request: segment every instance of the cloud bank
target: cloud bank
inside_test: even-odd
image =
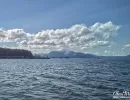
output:
[[[91,26],[87,26],[84,24],[76,24],[69,28],[52,30],[44,30],[40,32],[32,34],[30,33],[25,32],[23,29],[15,29],[5,30],[1,28],[0,31],[0,42],[13,42],[17,44],[17,47],[22,47],[32,49],[58,49],[67,48],[71,49],[75,48],[79,48],[82,50],[84,50],[89,48],[93,48],[104,46],[108,46],[112,44],[112,38],[117,35],[117,32],[120,27],[121,26],[115,25],[109,21],[110,22],[102,23],[95,23],[95,24]]]

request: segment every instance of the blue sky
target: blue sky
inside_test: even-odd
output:
[[[113,50],[107,50],[111,48],[110,47],[96,48],[89,48],[85,50],[79,50],[77,46],[76,50],[78,51],[94,53],[96,53],[100,55],[112,55],[116,53],[116,51],[120,49],[125,51],[119,52],[116,54],[122,55],[126,55],[130,53],[130,48],[129,43],[130,45],[130,38],[129,40],[130,34],[130,5],[130,1],[128,0],[0,0],[0,13],[1,11],[0,18],[0,27],[7,31],[7,30],[16,29],[23,29],[25,33],[36,34],[41,31],[44,30],[48,30],[55,29],[53,30],[60,29],[68,29],[73,26],[79,24],[84,24],[88,27],[92,26],[93,25],[98,22],[103,23],[112,22],[113,25],[117,25],[122,27],[117,31],[118,34],[112,38],[112,40],[116,45],[112,46],[111,49]],[[1,41],[0,45],[2,46],[2,45],[6,46],[7,44],[13,47],[15,42],[12,43],[12,40],[10,43],[5,41]],[[43,49],[39,50],[42,52]],[[5,34],[7,33],[6,31]],[[74,49],[73,47],[72,50]]]

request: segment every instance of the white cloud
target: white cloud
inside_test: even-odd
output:
[[[122,47],[126,48],[130,48],[130,44],[127,44]]]
[[[110,51],[106,50],[105,49],[104,53],[110,53]]]
[[[7,36],[9,40],[20,38],[22,38],[26,37],[26,34],[23,29],[13,29],[11,30],[7,30],[6,33],[7,31]]]
[[[19,45],[26,46],[28,45],[27,40],[24,40],[16,43]]]
[[[28,33],[27,33],[22,29],[12,29],[8,30],[0,29],[0,41],[14,41],[19,46],[25,46],[29,48],[50,49],[54,49],[66,48],[70,48],[79,47],[80,49],[84,49],[96,47],[105,46],[110,46],[112,42],[112,37],[116,35],[118,30],[121,27],[117,25],[115,25],[111,22],[106,22],[108,23],[95,23],[94,25],[87,27],[86,25],[82,24],[78,24],[71,27],[67,29],[46,30],[44,30],[40,32],[34,34]]]
[[[125,44],[124,46],[123,44],[122,50],[129,50],[130,48],[130,44]]]

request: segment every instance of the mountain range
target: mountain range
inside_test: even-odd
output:
[[[66,51],[62,50],[64,51],[52,51],[47,54],[42,55],[45,56],[46,56],[50,58],[95,58],[98,56],[91,54],[87,54],[79,52],[70,51]]]
[[[120,58],[118,59],[130,58],[130,55],[126,56],[99,56],[92,54],[86,53],[88,54],[80,52],[68,51],[63,50],[61,51],[52,51],[46,54],[41,55],[44,57],[55,58],[102,58],[111,59],[115,59]]]

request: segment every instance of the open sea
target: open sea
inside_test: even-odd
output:
[[[113,92],[116,91],[130,91],[130,61],[126,60],[113,60],[91,59],[86,59],[74,58],[72,59],[0,59],[0,100],[114,100],[113,97]]]

